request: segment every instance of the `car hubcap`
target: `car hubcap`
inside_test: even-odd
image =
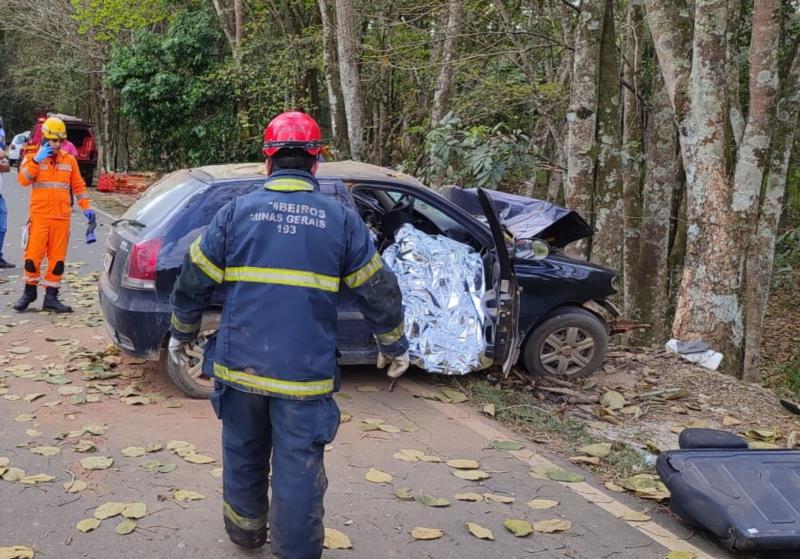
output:
[[[551,374],[559,376],[569,376],[581,372],[590,362],[595,352],[595,342],[588,332],[578,327],[565,327],[549,334],[545,339],[540,352],[540,361],[543,367]]]
[[[185,367],[186,374],[197,384],[207,388],[213,387],[213,380],[202,374],[202,369],[205,343],[207,341],[205,337],[200,337],[185,350],[187,354],[191,359],[190,364]]]

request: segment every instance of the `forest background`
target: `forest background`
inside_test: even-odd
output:
[[[800,315],[795,311],[800,265],[800,145],[795,136],[800,108],[800,10],[795,0],[376,0],[5,0],[0,19],[0,109],[9,135],[29,129],[43,110],[73,114],[95,123],[103,171],[153,170],[163,172],[186,166],[259,160],[263,125],[284,109],[301,108],[319,119],[336,159],[353,158],[410,172],[435,188],[444,184],[493,188],[557,202],[578,210],[596,230],[592,240],[570,248],[572,253],[619,270],[619,303],[628,318],[651,326],[631,341],[661,343],[671,336],[703,340],[725,354],[724,371],[752,382],[766,378],[800,392]],[[767,309],[781,320],[765,328]]]

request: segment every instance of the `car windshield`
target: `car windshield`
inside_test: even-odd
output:
[[[207,184],[193,177],[189,172],[183,170],[169,174],[148,189],[142,197],[125,212],[121,219],[135,221],[147,226],[155,225],[179,206],[185,203],[194,193],[205,188]]]

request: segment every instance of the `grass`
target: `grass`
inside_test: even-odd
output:
[[[539,400],[529,393],[491,383],[484,379],[474,379],[466,383],[472,401],[482,407],[488,404],[495,404],[495,418],[517,432],[534,439],[547,435],[555,439],[554,446],[561,452],[569,456],[579,454],[578,448],[590,444],[606,442],[590,433],[586,423],[578,419],[558,414],[558,410]],[[643,454],[628,445],[618,442],[613,442],[610,454],[601,460],[600,466],[589,466],[592,471],[609,476],[615,479],[624,479],[637,473],[651,472],[653,468],[645,463]]]

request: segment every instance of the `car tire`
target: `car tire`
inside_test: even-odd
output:
[[[544,320],[529,336],[523,350],[523,362],[526,369],[531,375],[552,376],[564,379],[584,378],[597,370],[604,361],[608,346],[608,330],[604,321],[589,311],[576,307],[566,307],[557,310]]]
[[[190,347],[190,354],[193,359],[192,364],[188,366],[184,366],[174,361],[171,357],[169,351],[164,351],[165,370],[172,381],[183,393],[191,398],[198,399],[207,399],[213,390],[213,380],[203,375],[201,371],[202,367],[202,361],[203,349],[205,338],[198,338]]]

